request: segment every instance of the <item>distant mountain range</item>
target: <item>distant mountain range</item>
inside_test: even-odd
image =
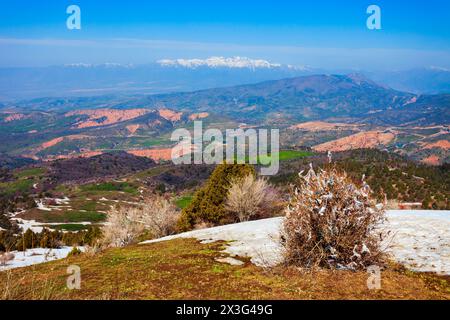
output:
[[[434,95],[418,95],[397,91],[380,85],[361,75],[352,74],[350,75],[316,75],[264,82],[256,84],[205,90],[193,92],[148,96],[144,104],[160,107],[168,107],[183,111],[209,112],[227,115],[240,121],[252,123],[264,123],[269,122],[288,123],[335,118],[349,118],[360,122],[384,125],[400,125],[404,124],[429,125],[448,124],[450,120],[450,94]]]
[[[191,127],[193,120],[202,119],[206,127],[231,129],[250,126],[279,128],[281,132],[281,144],[288,147],[295,146],[312,147],[319,151],[328,150],[346,150],[354,148],[375,148],[386,149],[409,156],[426,163],[437,164],[448,161],[450,112],[450,94],[422,95],[398,91],[379,84],[360,74],[343,75],[312,75],[234,86],[194,91],[162,94],[109,95],[85,97],[43,98],[7,103],[0,110],[0,152],[13,156],[50,160],[78,157],[90,157],[113,150],[123,150],[135,155],[149,157],[153,159],[170,159],[171,148],[170,133],[177,128]],[[178,66],[170,68],[206,68],[198,65],[191,67]],[[246,67],[225,67],[234,70],[248,69]],[[90,66],[78,66],[74,68],[97,69]],[[260,67],[264,70],[271,67]]]
[[[17,109],[21,112],[42,111],[66,112],[76,109],[93,109],[97,108],[124,109],[144,108],[153,110],[170,109],[190,114],[204,112],[225,116],[238,121],[255,124],[274,123],[285,125],[306,121],[333,119],[342,119],[346,121],[378,125],[440,125],[450,123],[450,94],[420,95],[395,90],[377,83],[360,74],[348,75],[313,75],[261,82],[254,84],[250,84],[185,92],[148,95],[105,96],[80,98],[41,98],[6,104],[4,109],[9,110]]]
[[[218,57],[204,60],[194,59],[162,60],[158,62],[145,65],[128,65],[109,63],[96,65],[80,63],[61,66],[55,66],[39,68],[0,68],[0,101],[19,99],[42,98],[40,97],[95,96],[109,94],[149,94],[188,91],[252,83],[269,80],[312,74],[320,71],[303,67],[284,66],[263,60],[254,60],[246,58],[224,58]]]
[[[253,59],[242,57],[212,57],[205,59],[165,59],[145,65],[115,64],[117,63],[93,64],[78,63],[60,66],[25,68],[0,68],[0,102],[25,99],[48,97],[85,97],[112,94],[157,94],[199,90],[256,83],[264,81],[320,74],[344,74],[352,71],[346,70],[325,70],[303,66],[284,65],[260,59]],[[380,83],[398,90],[417,94],[430,93],[450,93],[450,71],[442,68],[429,68],[412,70],[389,72],[359,72]]]
[[[419,94],[422,93],[434,94],[441,93],[450,93],[450,71],[449,69],[434,67],[428,68],[419,68],[410,70],[379,73],[367,73],[368,76],[376,81],[387,85],[398,90],[410,92]]]

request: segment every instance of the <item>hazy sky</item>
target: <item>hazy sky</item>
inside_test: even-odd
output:
[[[274,1],[226,0],[192,1],[184,0],[146,1],[134,0],[120,1],[80,0],[17,0],[12,1],[2,1],[0,9],[0,66],[41,66],[71,63],[100,63],[109,62],[143,64],[166,58],[205,58],[211,56],[242,56],[265,59],[273,62],[326,68],[383,69],[399,69],[429,66],[450,68],[450,0],[415,0],[342,0]],[[68,30],[66,26],[66,8],[74,3],[81,8],[82,30]],[[367,7],[376,3],[381,9],[382,30],[370,30],[366,27]]]

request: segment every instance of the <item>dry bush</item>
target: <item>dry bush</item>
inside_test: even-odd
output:
[[[103,236],[101,242],[102,247],[122,247],[136,242],[138,238],[144,231],[144,226],[139,220],[141,209],[137,207],[116,206],[112,208],[108,214],[106,223],[102,228],[102,232]]]
[[[285,250],[285,263],[302,267],[321,267],[356,270],[380,262],[383,256],[380,246],[383,235],[375,228],[384,221],[384,210],[383,205],[377,204],[371,195],[372,192],[364,180],[362,186],[357,186],[347,177],[346,173],[338,172],[335,168],[325,171],[321,170],[316,173],[312,167],[305,176],[302,171],[299,175],[299,183],[295,188],[289,205],[286,209],[286,217],[282,229],[282,239]]]
[[[0,252],[0,265],[5,266],[8,262],[13,260],[15,259],[15,255],[13,253],[5,252],[7,253]]]
[[[235,222],[236,218],[225,209],[225,202],[231,182],[235,179],[244,177],[250,174],[255,175],[255,170],[253,166],[248,164],[226,164],[224,163],[217,166],[212,173],[203,187],[196,191],[190,204],[182,210],[182,214],[178,223],[178,229],[181,231],[189,231],[195,228],[197,224],[204,222],[215,226],[227,224]]]
[[[154,238],[162,237],[174,233],[179,216],[179,214],[174,206],[167,200],[160,196],[155,196],[144,201],[144,203],[137,206],[131,207],[121,206],[115,207],[109,212],[107,221],[105,225],[102,229],[103,233],[102,243],[102,247],[122,247],[131,244],[136,243],[143,234],[147,232]]]
[[[253,175],[248,175],[243,178],[234,179],[231,184],[225,203],[225,209],[229,212],[235,215],[240,222],[248,221],[252,219],[268,217],[270,210],[274,210],[274,204],[277,199],[277,192],[269,185],[265,179],[257,178]]]
[[[94,257],[96,255],[101,252],[101,243],[98,243],[98,242],[91,245],[86,245],[85,247],[84,254],[90,257]],[[103,242],[103,239],[102,240]]]
[[[176,226],[180,215],[175,206],[170,202],[166,199],[160,196],[157,196],[153,198],[146,201],[142,208],[142,220],[145,229],[151,233],[152,237],[157,238],[167,236],[173,234],[176,230]]]
[[[201,222],[197,224],[196,224],[194,228],[194,230],[199,230],[213,228],[214,226],[214,224],[206,222]]]

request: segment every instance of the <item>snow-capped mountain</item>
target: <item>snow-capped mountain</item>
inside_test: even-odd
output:
[[[158,63],[162,66],[170,67],[177,66],[191,68],[205,67],[216,68],[249,68],[253,69],[260,68],[279,68],[283,65],[276,63],[272,63],[266,60],[258,59],[256,60],[245,57],[238,57],[224,58],[226,57],[212,57],[205,59],[177,59],[173,60],[167,59],[159,60]]]
[[[246,57],[240,57],[240,56],[225,58],[227,57],[218,56],[220,57],[211,57],[204,59],[163,59],[156,62],[163,67],[181,67],[193,69],[204,67],[209,68],[218,68],[241,69],[282,69],[309,72],[313,71],[313,68],[306,66],[283,65],[283,64],[271,62],[263,59],[253,59]]]
[[[243,57],[211,57],[206,59],[181,59],[173,60],[165,59],[145,65],[139,65],[112,63],[93,64],[87,63],[77,63],[39,68],[10,68],[0,69],[0,101],[5,100],[42,97],[49,96],[86,96],[119,93],[137,93],[148,94],[195,90],[254,83],[262,81],[287,78],[310,74],[318,71],[305,67],[297,67],[279,64],[260,59],[254,59]]]
[[[107,63],[97,64],[81,63],[77,63],[65,64],[64,67],[69,68],[131,68],[135,66],[132,64],[108,63],[110,62]]]
[[[276,63],[271,61],[238,56],[234,57],[226,57],[219,56],[203,59],[163,59],[150,64],[141,65],[110,63],[92,64],[88,63],[76,63],[57,66],[21,68],[0,68],[0,102],[12,100],[44,97],[85,96],[112,94],[152,94],[191,91],[255,83],[270,80],[277,80],[317,74],[348,74],[348,72],[316,69],[306,66],[299,66]],[[418,93],[450,93],[450,73],[442,68],[428,68],[426,69],[371,73],[363,73],[379,83],[387,85],[397,90]]]

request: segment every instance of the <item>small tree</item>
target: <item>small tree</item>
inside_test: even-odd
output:
[[[183,210],[178,225],[179,231],[187,231],[193,229],[196,224],[205,223],[215,225],[222,225],[233,221],[234,217],[227,214],[225,207],[226,198],[232,181],[237,178],[242,178],[250,175],[256,175],[253,166],[246,164],[222,164],[217,166],[209,178],[204,187],[197,191],[193,198],[192,202]]]
[[[247,175],[246,177],[234,179],[231,184],[225,204],[225,209],[235,215],[239,222],[248,221],[257,217],[264,217],[267,213],[268,209],[276,210],[270,206],[276,201],[276,194],[272,188],[269,185],[265,179],[257,178],[253,175]]]
[[[144,232],[144,226],[139,220],[139,208],[133,207],[116,206],[109,211],[107,218],[107,220],[102,230],[103,237],[100,244],[104,247],[122,247],[136,242],[137,238]]]
[[[286,217],[282,228],[283,242],[285,249],[285,259],[286,263],[304,267],[311,267],[315,266],[331,268],[340,268],[355,269],[364,268],[381,260],[382,254],[380,247],[382,236],[376,228],[384,219],[384,208],[372,198],[369,186],[363,181],[362,187],[355,185],[344,172],[339,172],[334,168],[325,171],[321,170],[316,173],[312,167],[307,174],[300,173],[298,185],[294,189],[290,203],[286,210]]]
[[[142,208],[142,220],[145,229],[149,231],[154,238],[158,238],[170,235],[176,232],[176,225],[180,215],[175,206],[165,198],[161,196],[157,196],[153,198],[146,201]]]
[[[175,207],[167,200],[161,196],[155,196],[145,200],[143,204],[132,207],[115,207],[109,212],[107,221],[102,230],[103,237],[102,242],[102,247],[122,247],[137,242],[139,238],[146,232],[150,233],[152,237],[157,238],[172,234],[175,230],[179,215]]]

